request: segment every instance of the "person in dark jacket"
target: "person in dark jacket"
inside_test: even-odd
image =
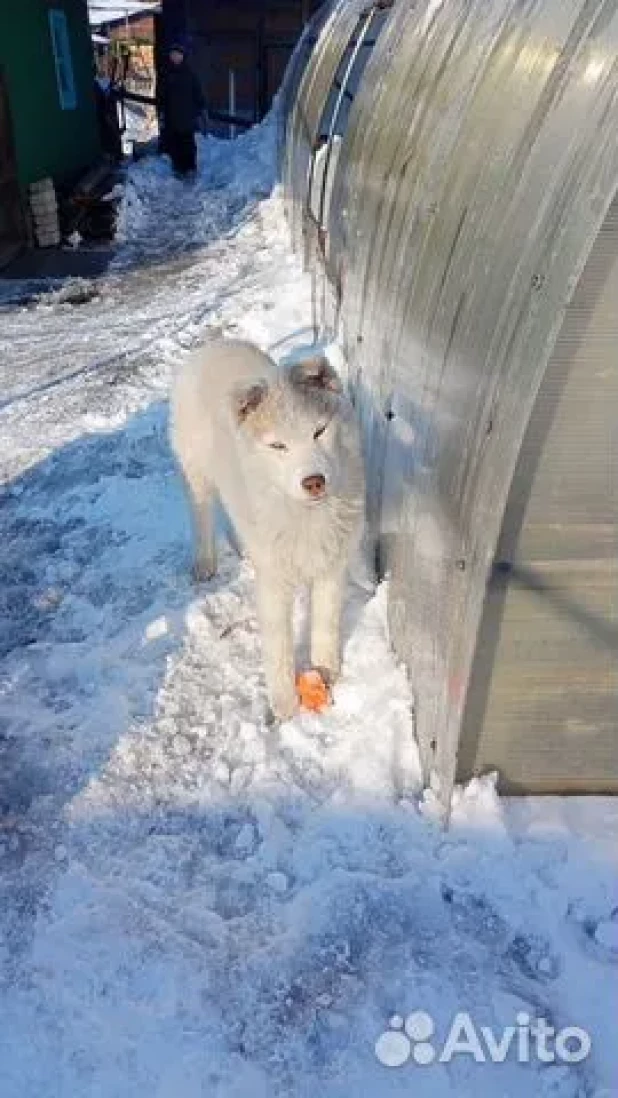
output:
[[[120,88],[108,75],[101,61],[100,71],[95,70],[95,98],[99,131],[103,152],[115,163],[119,163],[123,160],[122,137],[122,131],[118,111],[118,106],[120,99]]]
[[[195,135],[201,113],[204,109],[204,98],[198,79],[187,61],[185,48],[182,44],[174,43],[169,51],[168,62],[157,87],[157,105],[162,133],[162,150],[170,156],[174,170],[181,175],[196,171],[197,155]]]

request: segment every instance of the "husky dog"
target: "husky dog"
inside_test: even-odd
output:
[[[171,441],[186,481],[194,517],[197,546],[195,572],[200,579],[212,576],[217,568],[213,505],[218,495],[256,571],[257,597],[266,677],[271,706],[276,717],[287,720],[297,709],[292,623],[294,591],[301,585],[312,585],[311,663],[332,683],[339,671],[341,606],[348,563],[362,536],[364,507],[364,477],[359,433],[353,408],[344,395],[338,378],[325,357],[312,357],[280,371],[270,357],[251,344],[238,341],[220,341],[204,345],[191,355],[174,386],[172,397]]]

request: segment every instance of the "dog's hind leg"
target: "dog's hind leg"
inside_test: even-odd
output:
[[[210,579],[217,571],[217,563],[215,525],[215,509],[216,491],[213,484],[204,476],[203,472],[196,472],[184,465],[183,469],[188,492],[191,501],[195,543],[195,558],[193,568],[194,577],[198,580]]]

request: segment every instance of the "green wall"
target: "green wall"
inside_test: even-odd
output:
[[[90,165],[100,152],[93,91],[93,63],[85,0],[0,0],[0,61],[8,86],[20,183],[24,186],[49,174],[56,180],[68,178]],[[48,18],[49,8],[64,9],[67,18],[78,106],[72,110],[63,110],[60,105]]]

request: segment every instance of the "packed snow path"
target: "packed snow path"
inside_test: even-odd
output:
[[[250,567],[228,552],[217,580],[196,589],[189,580],[189,518],[166,438],[167,394],[172,371],[186,349],[209,332],[242,335],[283,351],[309,340],[309,289],[289,251],[279,199],[273,196],[273,122],[233,143],[202,142],[200,176],[193,185],[176,182],[163,161],[150,160],[132,167],[126,186],[118,260],[104,281],[58,287],[8,285],[0,292],[1,614],[0,745],[0,1098],[355,1098],[359,1096],[596,1096],[614,1094],[617,928],[615,803],[608,799],[498,802],[491,781],[474,782],[457,797],[452,830],[445,835],[435,822],[431,794],[421,795],[408,686],[388,647],[384,588],[373,597],[350,588],[344,669],[333,710],[322,717],[305,715],[278,728],[268,727]],[[589,1030],[593,1050],[581,1064],[475,1063],[471,1055],[419,1067],[400,1025],[416,1009],[432,1015],[438,1043],[457,1010],[498,1032],[521,1012]]]

